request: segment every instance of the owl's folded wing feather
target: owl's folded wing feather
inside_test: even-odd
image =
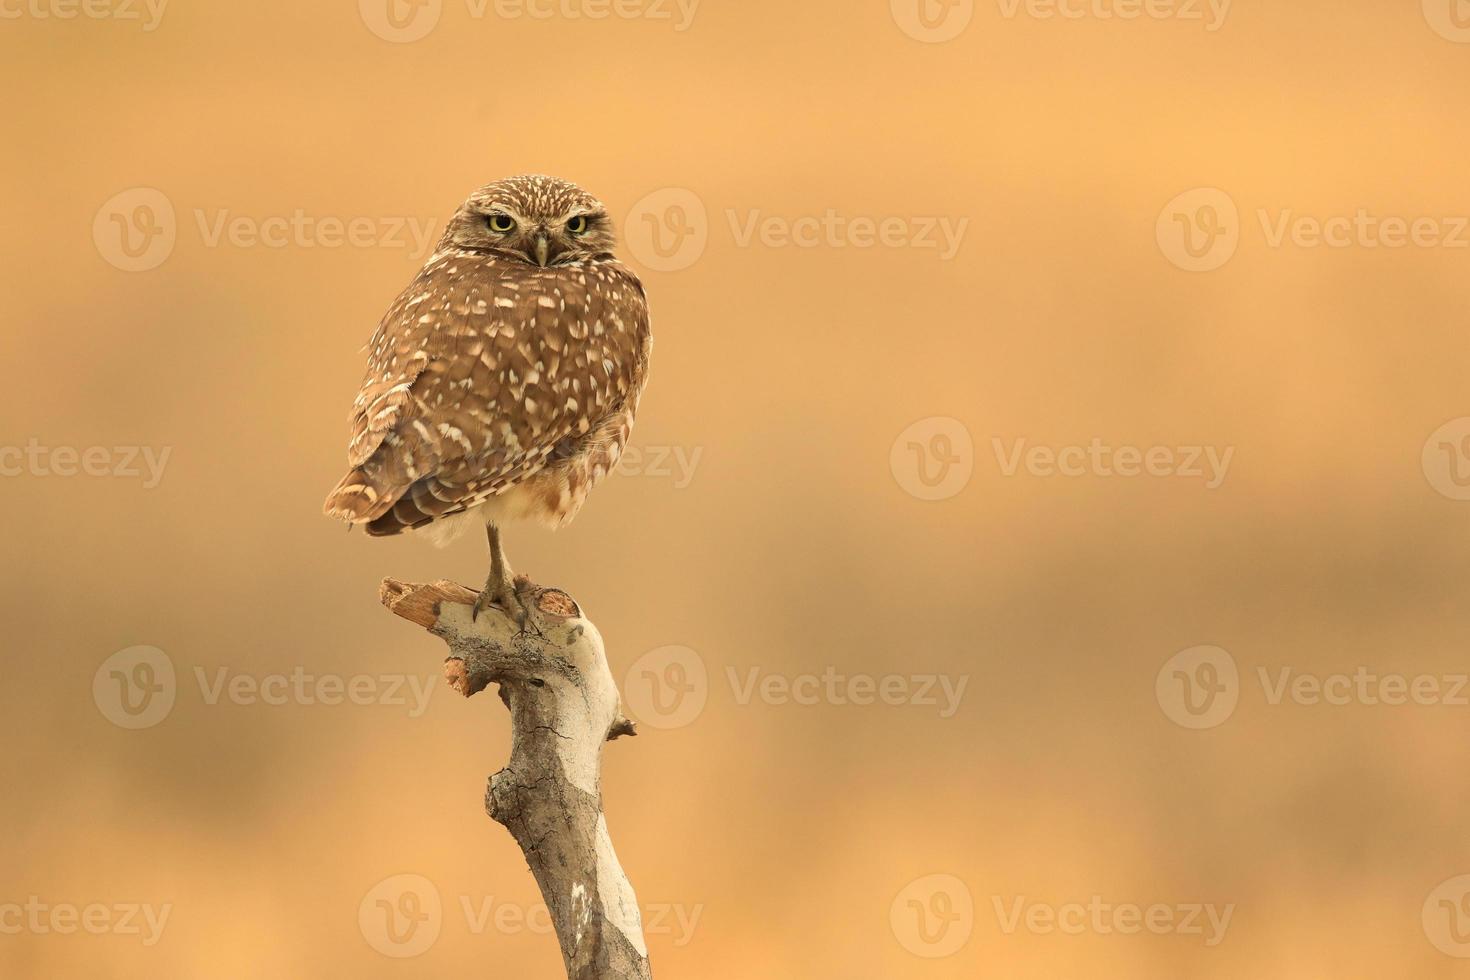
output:
[[[571,267],[542,269],[485,255],[437,255],[397,300],[370,342],[368,374],[353,408],[348,473],[328,497],[325,512],[353,523],[367,523],[372,534],[390,534],[462,511],[531,477],[558,453],[638,395],[644,379],[649,333],[646,299],[636,276],[611,259]]]

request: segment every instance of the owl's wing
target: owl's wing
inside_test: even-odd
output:
[[[567,451],[601,421],[636,397],[643,383],[649,342],[648,312],[643,287],[630,271],[611,259],[580,266],[544,269],[481,255],[452,254],[432,260],[393,305],[370,342],[368,372],[353,409],[348,474],[328,498],[325,511],[353,523],[367,523],[372,534],[391,534],[464,510],[536,474],[554,453]]]

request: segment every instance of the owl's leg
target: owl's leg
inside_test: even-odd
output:
[[[528,612],[517,587],[519,583],[513,574],[505,555],[498,526],[493,523],[487,523],[487,532],[491,561],[490,571],[485,586],[472,608],[472,619],[477,619],[479,614],[490,604],[499,605],[521,628],[526,625]]]

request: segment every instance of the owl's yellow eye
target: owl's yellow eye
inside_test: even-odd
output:
[[[511,232],[515,230],[516,224],[513,218],[506,214],[500,213],[493,213],[488,216],[488,223],[491,230],[497,233],[503,234]]]
[[[589,228],[589,222],[586,216],[578,216],[572,218],[567,221],[566,226],[567,231],[573,235],[580,235],[585,233]]]

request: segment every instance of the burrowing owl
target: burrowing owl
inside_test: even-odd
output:
[[[492,183],[474,192],[457,210],[428,262],[390,308],[369,343],[367,373],[352,410],[347,474],[325,500],[326,514],[366,527],[372,535],[390,535],[432,525],[440,544],[483,520],[490,545],[490,573],[474,613],[494,602],[521,621],[525,613],[500,539],[500,523],[529,518],[557,528],[574,518],[592,487],[615,465],[631,431],[646,375],[652,338],[645,294],[639,279],[613,256],[615,232],[603,204],[570,182],[545,176],[519,176]]]

